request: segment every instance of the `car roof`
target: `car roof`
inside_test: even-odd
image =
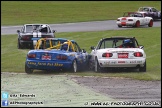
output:
[[[131,37],[123,36],[111,36],[113,37],[105,38],[100,39],[102,40],[115,39],[126,39],[124,38],[131,39],[135,39],[135,37]]]
[[[72,42],[76,42],[76,41],[64,38],[44,38],[47,40],[52,40],[65,41],[70,40]],[[38,40],[38,38],[33,38],[33,40]],[[39,39],[41,39],[40,37]]]
[[[133,37],[123,36],[113,36],[109,38],[136,38],[132,36]]]
[[[49,25],[47,24],[23,24],[26,25]]]
[[[156,7],[144,6],[142,7],[139,8],[154,8]]]
[[[137,11],[138,12],[123,12],[126,13],[132,14],[131,13],[135,14],[138,13],[136,14],[140,13],[139,14],[141,13]]]

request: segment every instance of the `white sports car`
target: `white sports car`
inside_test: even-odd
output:
[[[124,17],[120,17],[118,18],[116,24],[117,22],[118,27],[126,26],[139,27],[143,25],[148,25],[148,27],[152,27],[153,25],[153,18],[147,16],[143,13],[135,12],[125,12],[123,16]]]
[[[99,41],[97,46],[96,47],[92,46],[91,47],[92,50],[90,54],[90,63],[89,61],[90,69],[92,69],[96,71],[97,72],[102,70],[100,69],[108,68],[106,69],[111,69],[116,68],[114,69],[127,68],[132,68],[139,69],[139,71],[144,72],[146,72],[146,55],[143,48],[145,47],[143,46],[138,44],[138,43],[135,37],[127,37],[117,36],[119,37],[104,38]]]

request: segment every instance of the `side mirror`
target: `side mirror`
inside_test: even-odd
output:
[[[96,48],[93,46],[91,46],[90,49],[93,50]]]
[[[57,30],[52,30],[53,33],[57,32],[55,31]]]
[[[84,49],[81,50],[83,51],[81,52],[86,53],[86,50]]]
[[[139,48],[142,49],[145,47],[141,45],[140,44]]]
[[[19,31],[21,30],[17,30],[17,33],[21,32]]]

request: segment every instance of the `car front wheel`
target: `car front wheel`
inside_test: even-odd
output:
[[[101,68],[98,62],[97,57],[95,60],[95,72],[99,72],[101,69]]]
[[[33,73],[33,69],[30,69],[25,62],[25,71],[28,75],[29,74]]]

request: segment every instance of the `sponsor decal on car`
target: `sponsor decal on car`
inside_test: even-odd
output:
[[[118,63],[125,63],[125,61],[118,61]]]
[[[110,53],[133,53],[135,51],[113,51]]]
[[[35,63],[37,62],[28,62],[26,63],[30,65],[41,66],[56,66],[60,67],[64,65],[63,64],[57,63],[51,63],[41,62]]]
[[[136,63],[136,61],[130,61],[130,63]]]
[[[111,61],[111,64],[116,64],[118,62],[114,61]]]

